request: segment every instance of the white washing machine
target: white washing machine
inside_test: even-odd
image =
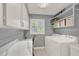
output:
[[[70,51],[69,46],[70,44],[74,44],[77,43],[77,38],[72,36],[64,35],[57,35],[55,36],[46,36],[45,39],[45,45],[47,52],[48,55],[51,56],[69,56],[70,55]]]

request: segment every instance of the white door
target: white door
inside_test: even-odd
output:
[[[6,13],[7,17],[6,15],[7,24],[8,26],[12,26],[18,28],[22,27],[21,26],[20,17],[21,12],[20,14],[21,10],[21,4],[19,3],[9,3],[7,4],[6,5]]]

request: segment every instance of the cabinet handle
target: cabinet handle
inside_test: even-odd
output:
[[[3,25],[6,25],[6,5],[7,4],[3,3]]]

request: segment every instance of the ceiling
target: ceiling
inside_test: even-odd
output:
[[[35,14],[46,15],[54,15],[63,9],[70,5],[70,3],[48,3],[46,7],[47,8],[40,8],[41,3],[27,3],[29,13],[31,14]]]

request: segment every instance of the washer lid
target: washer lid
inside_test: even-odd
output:
[[[49,36],[45,38],[50,39],[56,42],[61,43],[72,43],[76,42],[77,39],[76,38],[74,39],[64,36],[59,36],[61,35],[57,36]]]

